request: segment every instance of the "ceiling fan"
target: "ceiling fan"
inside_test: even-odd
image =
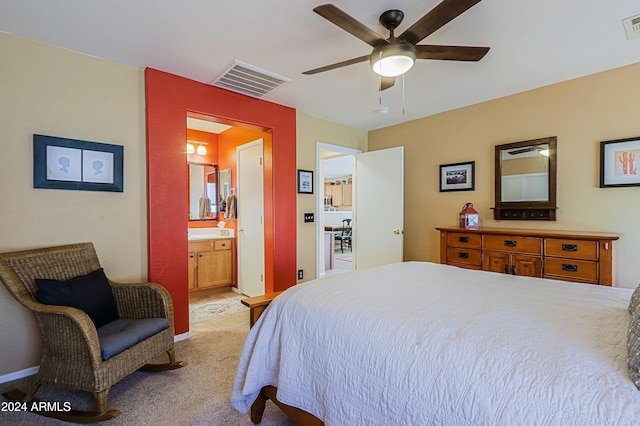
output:
[[[396,77],[402,75],[412,67],[416,59],[428,59],[462,61],[478,61],[484,57],[489,50],[489,47],[470,46],[425,45],[416,44],[482,0],[444,0],[396,38],[393,31],[401,24],[405,14],[399,10],[388,10],[380,15],[379,22],[390,32],[390,36],[386,39],[332,4],[325,4],[315,7],[313,11],[373,47],[372,54],[358,57],[303,72],[306,76],[327,71],[369,60],[374,71],[381,76],[380,90],[384,90],[394,85]]]
[[[521,148],[509,151],[507,151],[509,155],[517,155],[529,152],[535,151],[539,154],[544,156],[548,156],[549,154],[549,146],[548,144],[544,144],[542,145],[535,145]]]

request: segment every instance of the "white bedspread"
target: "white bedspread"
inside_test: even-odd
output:
[[[324,278],[293,287],[275,299],[248,335],[240,360],[230,401],[239,412],[247,412],[263,385],[277,386],[279,400],[314,414],[328,425],[613,425],[640,424],[640,392],[629,379],[626,368],[626,334],[630,316],[626,308],[633,290],[511,276],[487,272],[469,271],[449,266],[422,262],[406,262]]]

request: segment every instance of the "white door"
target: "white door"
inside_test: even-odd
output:
[[[238,288],[241,293],[251,297],[265,294],[264,281],[264,247],[265,243],[264,228],[263,142],[262,138],[257,140],[237,147],[237,170],[238,174],[237,205],[238,265]]]
[[[354,269],[362,269],[390,263],[403,261],[404,194],[404,146],[367,152],[356,155],[355,171],[354,214],[353,238],[354,252]]]

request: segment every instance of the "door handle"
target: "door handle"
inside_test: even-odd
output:
[[[238,231],[239,233],[243,233],[244,231],[244,229],[243,228],[239,228]]]

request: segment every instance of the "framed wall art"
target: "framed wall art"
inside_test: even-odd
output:
[[[600,147],[600,188],[615,187],[640,186],[640,136],[635,138],[621,139],[601,142]]]
[[[475,189],[475,161],[470,162],[456,163],[452,164],[440,165],[440,192],[453,191],[466,191]]]
[[[298,188],[297,192],[300,193],[313,194],[313,171],[305,170],[298,170],[297,182]]]
[[[34,188],[98,191],[123,192],[123,146],[56,137],[34,134],[33,138],[34,156]]]

